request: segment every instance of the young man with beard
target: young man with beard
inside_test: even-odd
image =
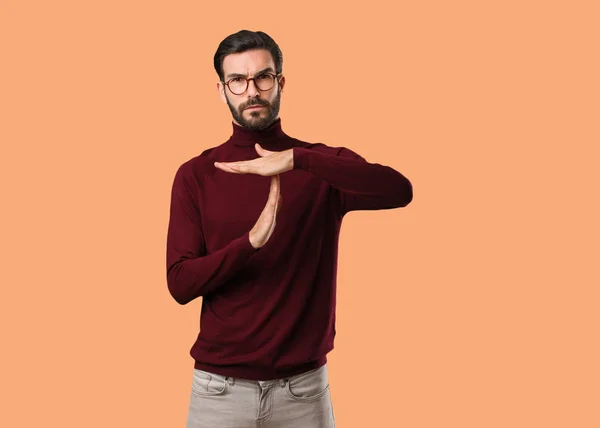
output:
[[[233,132],[227,141],[183,163],[176,171],[172,188],[167,241],[167,284],[172,297],[182,305],[202,296],[199,334],[190,351],[194,364],[187,427],[276,428],[327,428],[336,426],[329,389],[326,355],[333,349],[335,330],[336,279],[338,238],[343,216],[353,210],[382,210],[406,206],[412,199],[412,185],[403,175],[390,167],[368,162],[350,149],[306,142],[288,136],[282,129],[279,109],[285,78],[282,74],[282,54],[277,44],[266,33],[243,30],[224,38],[214,55],[214,66],[220,80],[216,88],[231,112]]]

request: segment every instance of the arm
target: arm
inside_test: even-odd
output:
[[[249,257],[259,251],[251,245],[249,238],[249,232],[231,242],[226,246],[210,254],[206,252],[204,237],[199,209],[190,187],[191,185],[185,175],[184,169],[180,167],[175,176],[171,194],[170,217],[168,226],[166,260],[167,264],[167,281],[169,292],[177,302],[183,305],[198,297],[214,291],[234,276],[245,264]]]
[[[293,147],[293,168],[308,171],[327,182],[340,192],[341,204],[343,213],[355,210],[374,210],[404,207],[412,201],[413,195],[411,182],[399,172],[390,167],[375,163],[370,163],[356,153],[346,148],[340,148],[336,156],[307,148]]]

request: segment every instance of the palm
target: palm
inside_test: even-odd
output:
[[[249,161],[227,162],[215,162],[215,166],[223,171],[240,174],[255,174],[263,176],[273,176],[292,169],[293,155],[291,149],[280,152],[276,152],[263,149],[258,143],[255,148],[260,157]]]

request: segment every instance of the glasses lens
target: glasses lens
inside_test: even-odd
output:
[[[272,88],[274,84],[274,78],[272,75],[268,74],[264,74],[257,76],[255,79],[256,84],[259,89],[264,91]]]
[[[245,79],[240,77],[241,78],[235,78],[230,80],[229,83],[229,88],[234,94],[238,94],[238,95],[242,93],[246,90],[247,82]]]

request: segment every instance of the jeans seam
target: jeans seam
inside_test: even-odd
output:
[[[287,395],[292,399],[298,402],[311,402],[316,401],[320,399],[328,393],[330,389],[330,385],[328,384],[326,388],[322,391],[317,394],[317,395],[309,397],[298,397],[292,394],[290,387],[290,383],[288,381],[287,384],[285,388]]]
[[[208,397],[213,396],[221,396],[225,395],[228,390],[229,386],[229,381],[226,377],[224,380],[224,385],[222,390],[217,392],[211,392],[198,390],[198,389],[194,387],[194,383],[192,381],[192,385],[191,387],[192,393],[198,396]],[[213,378],[211,375],[208,379],[204,377],[205,381],[206,379],[208,380],[207,387],[208,389],[208,386],[212,380]]]
[[[260,398],[259,401],[258,411],[257,418],[257,423],[258,421],[260,425],[261,424],[268,421],[272,416],[272,403],[274,390],[273,392],[272,387],[268,387],[267,389],[268,399],[268,411],[267,415],[260,419],[258,419],[258,415],[260,414]]]

